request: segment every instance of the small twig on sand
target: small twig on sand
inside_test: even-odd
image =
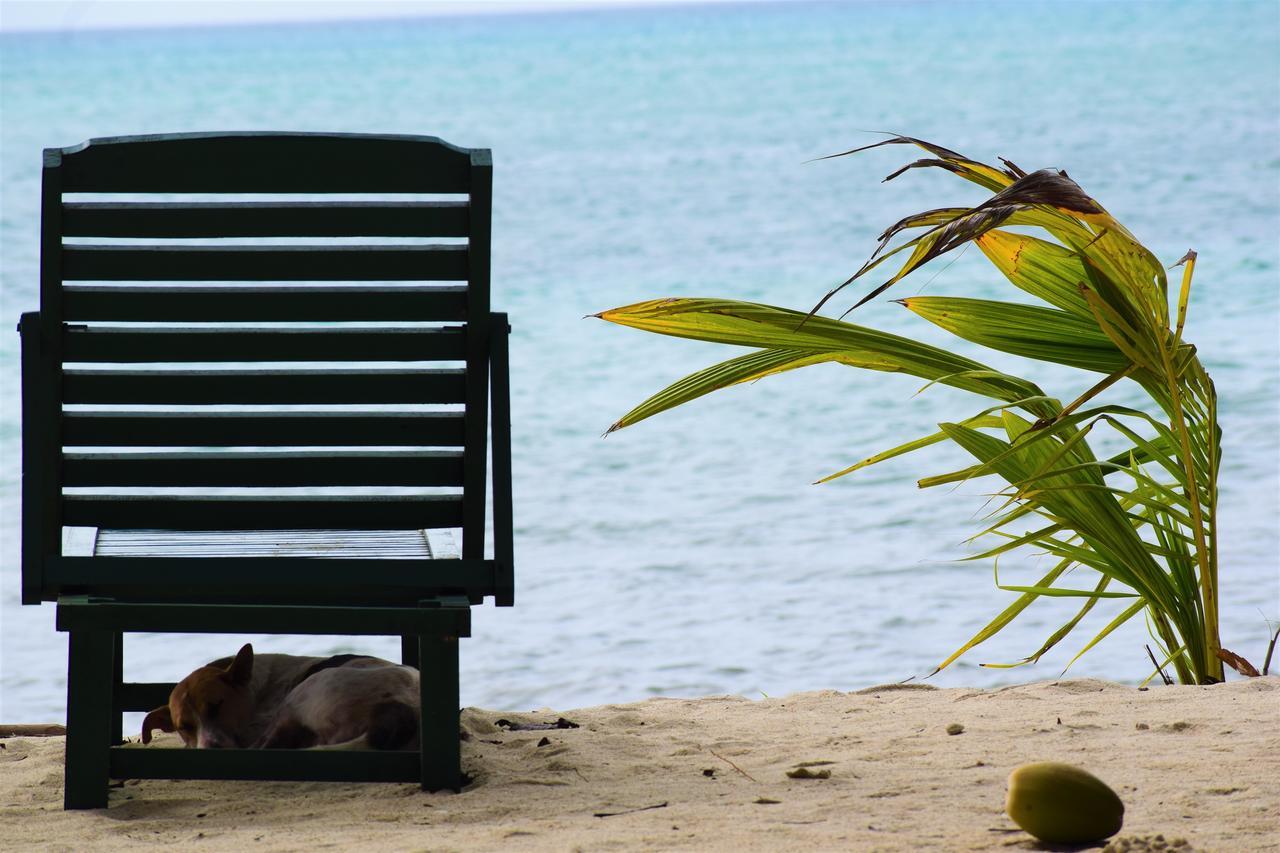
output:
[[[728,759],[720,755],[713,750],[709,749],[707,751],[715,757],[728,764],[739,773],[750,780],[758,784],[758,781],[735,763]]]
[[[630,814],[650,810],[658,809],[667,807],[668,803],[664,801],[660,803],[628,810],[617,812],[603,812],[593,813],[593,817],[602,818]]]
[[[1145,646],[1145,647],[1152,662],[1163,681],[1166,686],[1170,686],[1174,684],[1174,682],[1164,671],[1152,652],[1149,645]]]

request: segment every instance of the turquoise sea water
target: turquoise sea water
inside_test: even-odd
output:
[[[817,488],[812,480],[982,404],[905,378],[825,366],[726,392],[602,440],[607,424],[654,390],[728,352],[609,326],[583,315],[659,295],[716,295],[807,308],[866,257],[880,229],[909,212],[981,198],[953,177],[915,172],[883,187],[878,179],[916,155],[902,148],[812,164],[804,161],[874,140],[865,130],[904,131],[983,159],[1063,167],[1170,264],[1192,246],[1201,254],[1186,337],[1196,342],[1219,386],[1226,443],[1221,485],[1223,644],[1257,660],[1280,609],[1280,345],[1280,13],[1275,3],[869,3],[691,7],[223,29],[4,35],[0,39],[0,320],[36,307],[39,150],[117,134],[235,129],[424,133],[495,151],[494,304],[512,314],[518,607],[476,610],[474,638],[463,643],[463,702],[495,708],[558,707],[668,695],[846,689],[924,674],[1011,599],[993,587],[989,565],[952,563],[983,508],[982,486],[920,492],[914,478],[965,462],[948,450],[905,459]],[[17,335],[0,334],[0,615],[3,641],[0,720],[52,720],[63,716],[65,636],[54,632],[52,606],[19,608]],[[1036,667],[1008,672],[976,666],[1025,656],[1070,614],[1070,604],[1037,606],[993,641],[932,680],[981,686],[1057,675],[1089,633],[1073,637]],[[232,649],[239,638],[130,637],[126,659],[129,678],[171,678]],[[975,251],[910,278],[897,293],[1008,294]],[[1143,625],[1132,623],[1074,666],[1072,673],[1138,681],[1148,672]],[[856,322],[934,335],[884,299],[859,310]],[[345,651],[345,639],[259,639],[260,651]],[[1065,400],[1094,380],[1050,369],[1032,375]],[[1035,569],[1031,560],[1002,566],[1002,578]],[[1106,624],[1103,608],[1081,630]],[[390,655],[390,642],[358,647]],[[987,359],[1020,372],[1017,359]]]

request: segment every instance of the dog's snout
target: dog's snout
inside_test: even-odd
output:
[[[198,747],[204,749],[214,749],[235,748],[239,745],[227,734],[219,732],[210,732],[202,731],[198,741]]]

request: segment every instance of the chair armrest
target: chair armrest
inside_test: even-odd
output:
[[[509,354],[508,343],[510,327],[507,313],[492,313],[491,318],[491,335],[490,376],[491,394],[494,530],[495,582],[495,605],[510,606],[514,603],[513,544],[513,514],[511,448]]]
[[[56,476],[47,444],[51,433],[56,434],[59,425],[48,417],[49,409],[60,404],[51,399],[41,314],[37,312],[22,313],[18,328],[21,340],[22,471],[21,568],[21,604],[40,604],[44,596],[44,557],[59,553],[53,543],[52,526],[58,524],[58,542],[60,537],[56,498],[50,499]]]

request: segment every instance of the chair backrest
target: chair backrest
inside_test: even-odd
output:
[[[40,296],[37,354],[24,333],[24,601],[53,598],[66,588],[36,563],[61,555],[62,527],[187,530],[388,529],[461,528],[463,561],[483,559],[490,334],[489,275],[492,172],[489,150],[456,148],[433,137],[248,132],[183,134],[102,139],[44,153]]]

